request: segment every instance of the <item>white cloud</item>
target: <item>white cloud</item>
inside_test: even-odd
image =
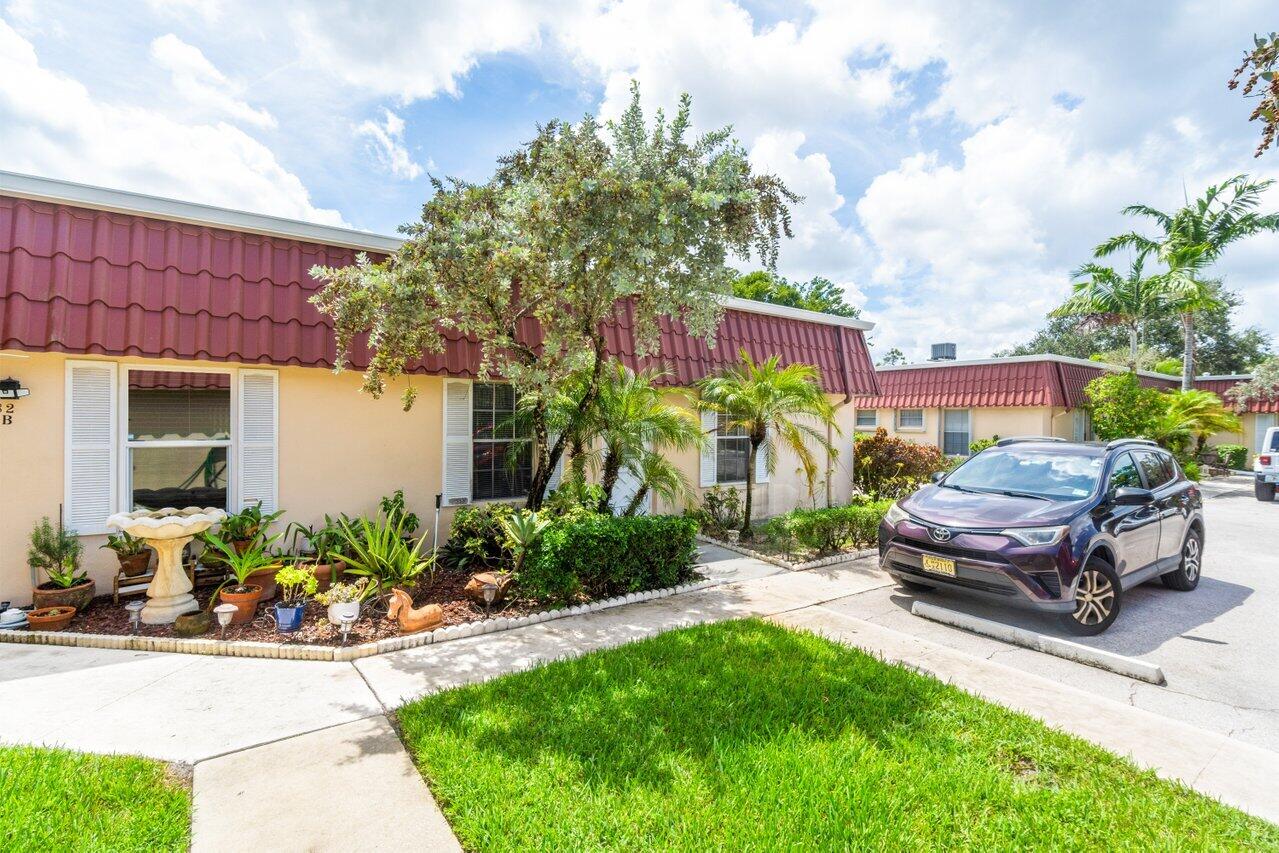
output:
[[[382,169],[396,177],[406,180],[414,180],[423,173],[423,168],[413,160],[404,143],[405,122],[402,118],[390,110],[383,108],[383,121],[365,120],[356,127],[356,134],[367,139],[368,148]]]
[[[314,207],[302,180],[284,168],[269,149],[230,123],[186,123],[152,108],[116,105],[96,100],[81,82],[41,66],[33,45],[0,19],[0,127],[0,164],[10,170],[144,192],[336,225],[345,224],[338,211]]]
[[[150,57],[160,66],[170,72],[173,85],[187,107],[204,114],[223,115],[238,121],[261,127],[276,127],[276,120],[267,110],[254,108],[239,97],[235,86],[204,55],[200,49],[183,41],[170,32],[153,40],[150,46]]]

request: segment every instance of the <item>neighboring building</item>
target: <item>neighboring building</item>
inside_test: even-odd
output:
[[[880,393],[856,398],[855,430],[869,433],[882,426],[889,434],[913,441],[939,445],[947,455],[969,455],[969,445],[975,440],[1022,435],[1053,436],[1071,440],[1091,439],[1091,425],[1085,408],[1084,386],[1097,376],[1126,368],[1056,355],[1031,355],[1013,357],[958,361],[943,356],[929,362],[877,368]],[[1176,390],[1178,379],[1160,374],[1140,372],[1143,385]],[[936,345],[934,353],[947,353],[946,345]]]
[[[25,559],[29,532],[41,516],[59,517],[85,537],[85,560],[100,589],[109,588],[115,559],[99,547],[108,515],[133,508],[196,504],[239,508],[257,501],[287,510],[286,521],[317,522],[325,514],[374,512],[378,498],[400,487],[429,530],[435,495],[443,494],[442,531],[447,531],[454,506],[480,500],[520,500],[532,472],[504,464],[514,436],[501,427],[514,402],[510,387],[478,376],[478,342],[452,334],[443,353],[426,356],[379,401],[360,393],[359,373],[333,374],[335,349],[331,323],[307,301],[319,286],[306,272],[314,265],[349,265],[357,253],[388,254],[400,244],[396,238],[0,172],[0,379],[11,375],[30,395],[0,402],[0,598],[26,603],[31,583]],[[634,353],[625,306],[607,330],[610,353],[634,368],[656,363],[670,371],[672,392],[749,353],[818,365],[844,435],[835,439],[841,462],[851,458],[853,396],[879,390],[863,336],[868,322],[730,298],[715,349],[689,337],[678,321],[663,320],[660,353],[641,364]],[[744,479],[746,455],[741,438],[725,435],[699,460],[694,453],[679,460],[692,482],[703,487]],[[810,499],[794,460],[783,456],[771,481],[761,474],[756,500],[761,515],[780,513]],[[851,478],[828,461],[833,499],[847,499]],[[398,395],[408,382],[419,388],[412,411],[402,413]],[[368,361],[366,350],[352,353],[356,371]]]
[[[1252,456],[1261,450],[1261,443],[1270,427],[1279,426],[1279,398],[1265,401],[1251,401],[1241,409],[1237,408],[1242,426],[1242,433],[1220,433],[1209,439],[1209,445],[1226,444],[1240,444],[1248,448],[1248,464],[1251,464]],[[1224,394],[1233,387],[1252,378],[1248,373],[1227,375],[1203,375],[1195,378],[1195,388],[1215,392],[1229,407],[1232,403]]]

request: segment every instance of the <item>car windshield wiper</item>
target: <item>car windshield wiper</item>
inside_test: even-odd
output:
[[[1036,499],[1052,502],[1052,498],[1039,494],[1014,490],[998,489],[992,489],[987,491],[989,491],[1012,497],[1020,497]]]
[[[954,489],[962,492],[978,494],[985,490],[979,490],[950,483],[943,482],[938,484],[939,486]]]

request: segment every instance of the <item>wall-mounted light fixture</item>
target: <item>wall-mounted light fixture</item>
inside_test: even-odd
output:
[[[11,377],[0,380],[0,399],[16,399],[28,396],[30,392],[29,389],[23,388],[20,381]]]

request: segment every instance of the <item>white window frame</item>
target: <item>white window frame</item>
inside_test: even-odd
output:
[[[749,476],[749,465],[750,443],[749,436],[745,434],[744,427],[742,435],[728,435],[721,431],[720,424],[725,416],[721,413],[716,413],[715,446],[716,480],[715,485],[745,485]],[[746,442],[747,450],[747,464],[741,479],[727,480],[720,480],[718,464],[720,456],[720,443],[724,441]]]
[[[122,374],[118,389],[117,480],[119,486],[116,490],[117,512],[126,512],[132,510],[132,477],[131,450],[135,448],[158,448],[225,447],[227,451],[227,500],[224,509],[230,512],[236,511],[240,492],[239,471],[240,434],[239,405],[239,370],[235,368],[180,366],[159,366],[121,362],[118,366]],[[203,373],[229,376],[230,408],[230,438],[223,440],[179,440],[131,441],[128,434],[128,407],[129,375],[132,372]]]
[[[924,408],[904,408],[895,410],[895,425],[896,431],[903,432],[923,432],[926,427],[926,420]],[[919,421],[918,425],[910,425],[903,423],[902,415],[907,412],[919,412]]]
[[[971,455],[970,446],[973,440],[972,423],[972,414],[970,409],[944,409],[941,414],[940,427],[941,440],[940,445],[945,455],[966,457]],[[946,421],[948,415],[961,412],[965,415],[966,427],[964,432],[965,438],[961,452],[945,454],[946,437],[948,433],[957,434],[954,430],[946,430]]]
[[[878,428],[878,409],[867,408],[865,409],[857,409],[854,414],[855,421],[854,426],[855,430],[859,430],[872,431]],[[869,414],[871,421],[868,425],[861,422],[862,414]]]

